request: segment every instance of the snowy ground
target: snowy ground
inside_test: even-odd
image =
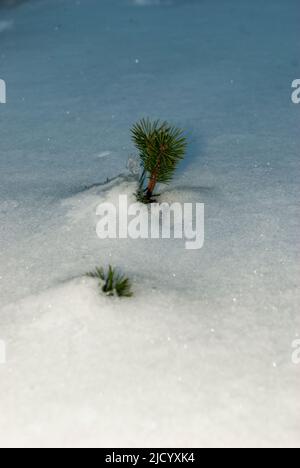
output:
[[[291,103],[291,82],[300,75],[299,0],[234,1],[208,0],[131,1],[127,0],[43,0],[24,3],[16,9],[0,10],[0,77],[7,82],[8,103],[0,106],[1,129],[0,150],[0,339],[6,342],[6,364],[0,364],[0,446],[300,446],[299,394],[300,365],[291,364],[292,342],[300,333],[299,192],[300,107]],[[200,252],[185,251],[183,241],[99,241],[96,235],[96,206],[103,200],[113,201],[121,193],[133,193],[136,184],[126,174],[126,160],[133,151],[128,132],[133,122],[146,115],[168,119],[186,129],[190,142],[188,155],[171,187],[162,195],[164,200],[204,202],[206,209],[206,243]],[[111,263],[119,266],[133,278],[135,297],[120,301],[100,297],[95,282],[82,276],[95,266]],[[121,174],[112,184],[92,186]]]

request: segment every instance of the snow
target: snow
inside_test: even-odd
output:
[[[299,76],[299,8],[297,0],[283,1],[203,1],[45,0],[24,3],[17,9],[1,10],[0,35],[0,78],[7,82],[8,104],[0,106],[1,126],[0,155],[0,341],[6,345],[6,362],[0,365],[0,446],[24,446],[132,446],[209,447],[214,446],[299,447],[299,397],[300,367],[292,363],[292,343],[299,334],[299,142],[300,107],[291,103],[291,82]],[[133,194],[136,184],[126,167],[133,168],[135,159],[128,130],[134,121],[146,116],[170,120],[186,129],[190,141],[188,155],[171,186],[163,190],[162,201],[205,203],[205,246],[199,251],[185,251],[184,240],[99,240],[96,235],[96,206],[103,201],[117,201],[119,194]],[[108,263],[119,266],[133,280],[133,299],[111,299],[100,296],[96,282],[84,277],[85,272]]]
[[[13,26],[13,22],[11,21],[0,21],[0,33],[4,32],[11,29]]]

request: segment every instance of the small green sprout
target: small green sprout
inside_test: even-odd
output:
[[[140,177],[138,190],[135,195],[138,201],[146,204],[156,202],[155,198],[160,194],[154,194],[155,186],[160,183],[167,184],[171,182],[178,164],[183,159],[185,155],[187,143],[186,138],[183,134],[182,130],[170,125],[166,122],[154,121],[153,123],[148,119],[143,119],[134,125],[131,131],[133,141],[139,152],[140,161],[142,173]]]
[[[87,273],[87,277],[98,279],[99,281],[99,286],[102,292],[106,295],[110,297],[116,296],[119,297],[132,297],[133,295],[131,288],[131,283],[129,279],[125,276],[118,272],[116,269],[110,266],[106,272],[103,268],[96,268],[94,272]]]

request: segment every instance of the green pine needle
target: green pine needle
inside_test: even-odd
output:
[[[166,122],[162,123],[158,120],[152,123],[149,119],[143,119],[134,125],[131,131],[133,141],[139,152],[143,172],[139,182],[139,187],[136,194],[137,200],[147,204],[153,202],[158,195],[154,195],[154,189],[158,183],[168,184],[172,179],[178,164],[184,157],[187,144],[186,139],[181,130],[175,127],[171,126]],[[148,184],[145,183],[148,178]]]
[[[128,297],[132,297],[133,295],[131,288],[131,283],[129,279],[125,276],[117,272],[118,271],[110,266],[106,272],[103,268],[96,268],[94,272],[87,273],[88,277],[94,278],[99,280],[99,286],[102,292],[108,296]]]

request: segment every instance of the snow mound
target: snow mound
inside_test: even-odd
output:
[[[299,446],[297,423],[300,406],[298,395],[299,370],[291,361],[291,342],[294,337],[296,319],[294,310],[283,306],[294,301],[294,290],[286,290],[281,293],[282,307],[265,300],[268,283],[260,269],[254,274],[241,276],[241,266],[235,271],[219,258],[216,265],[200,253],[195,255],[185,251],[181,241],[99,240],[96,235],[96,207],[102,202],[118,203],[119,194],[126,194],[133,202],[136,183],[131,177],[122,175],[105,184],[94,186],[60,202],[56,208],[60,222],[56,225],[54,219],[47,236],[39,238],[38,262],[41,282],[44,288],[51,280],[53,287],[1,308],[1,338],[7,345],[7,363],[0,367],[0,442],[2,446],[104,446],[108,447],[161,446],[183,447],[214,446]],[[99,293],[96,281],[81,276],[96,265],[118,265],[132,279],[134,294],[132,299],[109,299]],[[178,187],[162,192],[162,201],[199,201],[199,194],[210,201],[210,194],[199,187]],[[206,270],[194,274],[201,258]],[[238,284],[241,290],[233,290],[227,285]],[[257,284],[256,295],[252,295],[253,284]],[[27,270],[28,282],[33,278]],[[73,276],[79,276],[73,280],[65,280]],[[214,218],[210,212],[209,219],[213,222]]]

